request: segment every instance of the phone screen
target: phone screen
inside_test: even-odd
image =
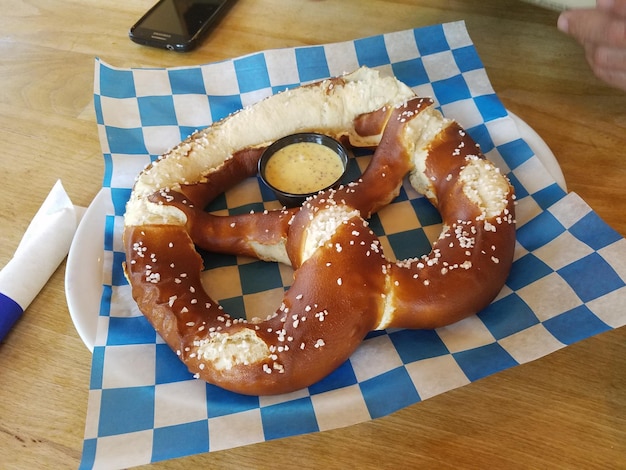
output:
[[[205,32],[207,26],[219,17],[220,10],[224,8],[229,0],[161,0],[134,25],[130,32],[131,39],[138,43],[176,50],[187,50],[193,46],[200,33]]]
[[[196,34],[204,23],[219,7],[223,1],[221,0],[168,0],[159,4],[151,14],[144,18],[141,27],[163,32],[192,37]]]

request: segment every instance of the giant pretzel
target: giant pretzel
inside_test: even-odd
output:
[[[276,94],[195,134],[146,168],[135,182],[125,217],[124,240],[126,255],[125,272],[140,310],[195,376],[234,392],[259,395],[284,393],[311,385],[344,363],[370,330],[392,327],[431,328],[447,325],[477,312],[489,304],[502,288],[512,262],[515,239],[513,190],[506,178],[481,154],[478,147],[456,122],[443,117],[428,99],[416,97],[410,89],[393,77],[381,77],[377,72],[364,67],[351,74]],[[238,182],[255,174],[261,151],[281,136],[304,131],[318,131],[357,146],[378,146],[361,179],[308,199],[302,207],[233,216],[217,216],[202,211],[209,201]],[[195,248],[250,256],[292,264],[295,279],[277,310],[264,318],[247,321],[230,317],[204,290],[201,282],[202,260]],[[390,262],[365,219],[396,197],[407,172],[412,186],[431,200],[441,213],[443,229],[430,254],[417,258]]]

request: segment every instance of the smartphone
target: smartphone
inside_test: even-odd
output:
[[[129,32],[130,39],[139,44],[161,48],[179,52],[185,52],[193,49],[201,40],[218,22],[235,0],[160,0],[153,7],[132,26]]]

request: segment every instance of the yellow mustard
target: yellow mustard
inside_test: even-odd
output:
[[[281,191],[293,194],[305,194],[314,193],[330,186],[340,178],[344,169],[341,158],[331,148],[312,142],[299,142],[286,146],[279,150],[268,159],[265,169],[265,178],[273,186]]]

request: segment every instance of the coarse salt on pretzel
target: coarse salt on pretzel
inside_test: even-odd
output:
[[[260,395],[289,392],[313,384],[341,365],[355,350],[369,330],[391,327],[433,328],[457,321],[482,309],[498,294],[510,269],[515,241],[512,187],[460,127],[434,109],[432,100],[415,97],[410,89],[392,77],[382,77],[373,70],[363,68],[351,74],[275,95],[190,137],[144,171],[135,183],[125,218],[126,274],[140,309],[171,348],[196,376],[235,392]],[[317,131],[338,138],[347,138],[352,145],[377,146],[374,156],[360,180],[317,195],[300,208],[226,217],[211,215],[201,211],[207,202],[239,181],[256,173],[256,163],[263,149],[281,136],[304,131]],[[211,250],[247,255],[289,263],[294,267],[294,281],[277,310],[263,319],[245,320],[232,318],[204,291],[201,278],[202,262],[195,245]],[[392,262],[385,257],[380,243],[364,219],[391,201],[397,194],[407,172],[412,185],[437,205],[443,218],[443,231],[430,254],[420,258]]]

